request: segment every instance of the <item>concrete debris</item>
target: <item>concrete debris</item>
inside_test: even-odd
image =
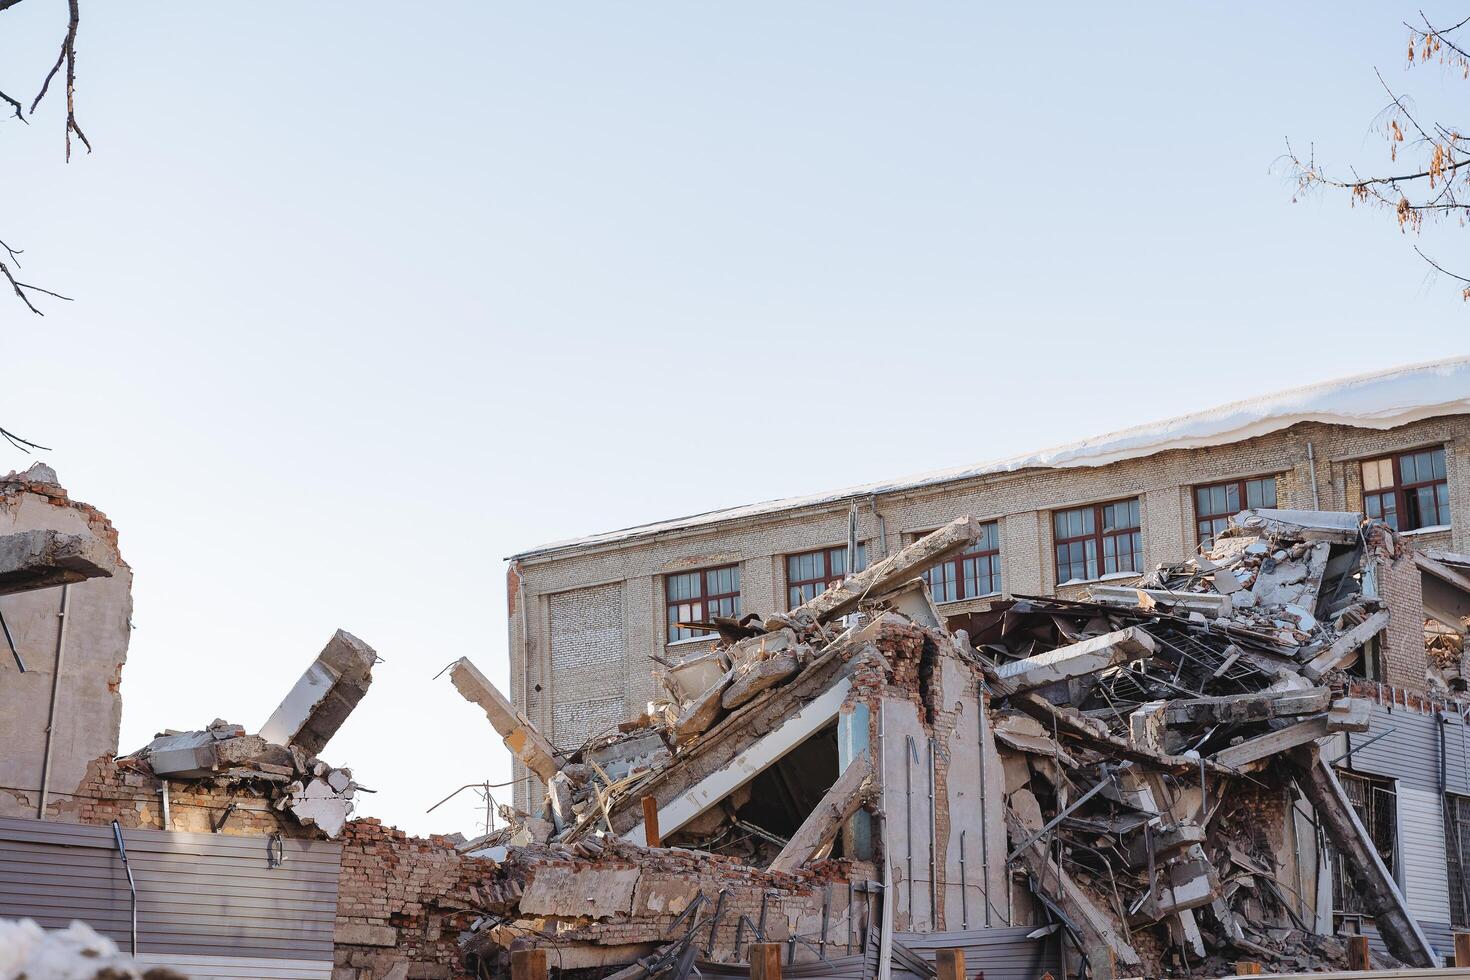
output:
[[[371,682],[371,671],[377,660],[375,651],[350,633],[339,629],[266,722],[259,734],[269,741],[284,745],[294,745],[313,755],[321,751],[365,694]]]
[[[528,719],[466,658],[462,658],[451,667],[450,679],[465,699],[481,707],[511,753],[544,781],[549,781],[559,769],[555,750]]]
[[[93,534],[73,534],[48,529],[20,531],[0,536],[0,596],[84,581],[92,578],[112,576],[114,559],[107,544]]]
[[[301,826],[314,828],[328,838],[338,838],[352,812],[357,791],[367,791],[353,780],[352,769],[333,767],[314,754],[333,735],[367,690],[376,656],[372,649],[349,633],[339,630],[257,736],[246,733],[245,727],[218,718],[201,731],[165,731],[126,759],[161,780],[198,783],[265,797],[274,809],[291,815]]]
[[[677,976],[693,962],[740,963],[743,942],[787,939],[794,962],[820,962],[834,931],[855,951],[900,960],[899,930],[941,933],[1012,922],[1055,922],[1096,979],[1126,974],[1206,977],[1230,973],[1239,959],[1286,971],[1342,966],[1344,944],[1317,932],[1318,917],[1287,873],[1301,874],[1295,814],[1310,804],[1333,840],[1333,858],[1318,848],[1314,866],[1346,860],[1387,945],[1401,961],[1426,967],[1432,955],[1382,865],[1371,866],[1372,845],[1315,753],[1328,739],[1368,729],[1370,704],[1350,695],[1345,674],[1389,620],[1375,586],[1376,567],[1404,554],[1393,530],[1359,516],[1297,511],[1245,511],[1201,554],[1159,567],[1135,586],[1096,585],[1086,599],[1017,597],[943,620],[919,574],[972,544],[977,522],[963,517],[787,613],[693,624],[719,635],[712,647],[678,660],[655,656],[658,699],[638,718],[561,756],[525,749],[540,737],[526,720],[504,710],[496,727],[547,788],[541,809],[464,848],[501,862],[498,896],[469,945],[477,963],[499,966],[528,942],[619,978]],[[792,904],[778,929],[765,912],[775,894]],[[701,868],[698,878],[668,871],[686,860]],[[1009,890],[1012,871],[1028,879],[1029,893]],[[1442,643],[1462,657],[1462,632]]]

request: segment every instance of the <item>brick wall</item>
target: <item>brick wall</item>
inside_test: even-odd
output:
[[[1470,427],[1470,417],[1457,416],[1428,420],[1385,431],[1311,423],[1224,446],[1167,452],[1104,466],[1002,473],[859,499],[859,533],[871,562],[900,549],[914,532],[928,531],[964,513],[999,522],[1003,587],[1006,594],[1081,594],[1083,587],[1056,588],[1050,510],[1135,496],[1139,496],[1146,568],[1190,553],[1196,540],[1193,488],[1197,484],[1275,474],[1281,508],[1361,509],[1362,498],[1359,460],[1437,444],[1446,447],[1453,530],[1414,537],[1417,545],[1464,551],[1470,544],[1470,462],[1462,445]],[[845,500],[612,543],[524,557],[513,563],[511,578],[518,593],[511,628],[511,697],[553,740],[562,741],[556,726],[581,731],[591,719],[555,713],[550,700],[536,698],[536,688],[571,691],[584,682],[572,671],[557,671],[549,658],[551,606],[569,595],[620,583],[624,595],[621,649],[603,651],[604,662],[625,664],[625,711],[631,716],[651,694],[648,654],[679,656],[709,646],[706,642],[665,643],[662,577],[672,572],[735,562],[741,565],[744,609],[753,613],[785,608],[783,555],[845,543],[849,502]],[[949,615],[989,604],[984,599],[944,605]],[[539,792],[517,792],[518,807]],[[1308,444],[1316,465],[1308,465]]]
[[[47,805],[48,819],[87,824],[107,824],[116,818],[124,829],[165,829],[162,811],[161,781],[149,771],[105,755],[89,763],[83,781],[75,791],[54,796]],[[226,835],[261,836],[280,832],[284,837],[313,839],[319,836],[314,830],[302,826],[292,818],[272,809],[263,793],[244,785],[214,786],[201,782],[169,782],[169,830],[209,834],[220,819],[226,817],[218,832]]]
[[[464,970],[458,936],[478,915],[472,910],[484,902],[476,887],[494,876],[496,862],[462,855],[445,837],[413,838],[372,818],[350,821],[344,830],[333,980],[382,980],[386,977],[443,978],[471,976]]]
[[[1392,562],[1380,562],[1377,569],[1378,589],[1390,612],[1390,622],[1383,635],[1381,649],[1382,680],[1391,685],[1411,690],[1426,690],[1428,664],[1425,647],[1422,584],[1422,574],[1408,549]]]

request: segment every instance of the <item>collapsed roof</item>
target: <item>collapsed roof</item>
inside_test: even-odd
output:
[[[1335,733],[1367,729],[1367,704],[1349,696],[1346,674],[1390,616],[1376,591],[1375,569],[1407,554],[1394,531],[1356,515],[1258,509],[1240,514],[1203,554],[1162,566],[1134,587],[1097,585],[1085,601],[1019,596],[945,623],[917,575],[975,541],[977,522],[963,517],[786,614],[696,624],[720,634],[715,650],[661,663],[656,673],[665,695],[646,715],[561,756],[501,696],[489,718],[514,752],[548,783],[544,808],[472,849],[504,861],[524,862],[524,848],[573,849],[591,876],[611,841],[676,846],[735,859],[743,871],[842,878],[880,897],[877,907],[824,908],[822,936],[795,935],[791,953],[825,961],[826,928],[837,913],[887,963],[903,953],[900,928],[941,931],[970,918],[963,834],[956,868],[936,850],[967,817],[936,797],[935,752],[946,762],[950,797],[961,777],[950,759],[993,752],[1002,765],[978,803],[1005,831],[1003,854],[988,859],[1025,875],[1042,918],[1059,925],[1098,976],[1127,972],[1217,975],[1242,958],[1291,971],[1341,961],[1344,946],[1303,920],[1261,821],[1289,819],[1276,804],[1280,786],[1296,785],[1368,903],[1391,953],[1406,964],[1432,966],[1434,954],[1317,747]],[[507,942],[563,944],[569,929],[593,944],[628,910],[590,915],[574,903],[551,910],[506,906]],[[883,730],[915,705],[930,740],[930,830],[912,821],[914,737]],[[669,915],[668,942],[619,976],[676,974],[696,958]],[[963,710],[964,674],[985,694],[989,724],[976,729],[945,728],[944,714]],[[454,683],[484,706],[488,681],[463,660]],[[717,922],[697,956],[738,963],[739,949],[718,942]],[[929,848],[928,905],[910,882],[924,878],[912,859],[917,838]],[[875,707],[866,731],[851,722],[859,704]],[[985,922],[999,901],[984,879]],[[903,765],[910,787],[898,788],[893,764]]]

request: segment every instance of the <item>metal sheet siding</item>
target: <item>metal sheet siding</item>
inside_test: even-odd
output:
[[[1399,779],[1400,789],[1407,787],[1435,793],[1439,792],[1439,737],[1434,716],[1401,707],[1391,709],[1383,705],[1373,705],[1369,732],[1348,734],[1348,744],[1335,752],[1352,751],[1338,763],[1355,771]],[[1446,732],[1448,746],[1450,732]]]
[[[1054,976],[1062,975],[1057,934],[1034,939],[1027,939],[1027,934],[1036,931],[1036,926],[982,929],[928,934],[898,933],[898,940],[925,960],[932,963],[937,949],[956,947],[964,949],[966,972],[971,975],[982,970],[987,980],[1034,980],[1049,971]]]
[[[1414,788],[1401,784],[1398,789],[1399,851],[1402,861],[1406,901],[1415,918],[1422,922],[1448,922],[1450,918],[1449,889],[1441,799],[1437,793]]]
[[[267,838],[136,830],[122,832],[138,890],[139,952],[144,958],[178,956],[192,964],[208,960],[194,972],[207,977],[330,976],[341,847],[336,842],[284,840],[285,864],[269,868]],[[118,855],[111,828],[0,817],[0,917],[30,917],[46,928],[60,928],[80,918],[126,949],[129,941],[130,901],[126,874]],[[296,960],[325,965],[326,973],[305,973],[290,964]],[[259,959],[279,966],[285,973],[262,972]]]

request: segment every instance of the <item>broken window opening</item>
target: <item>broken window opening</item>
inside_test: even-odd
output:
[[[998,594],[1002,591],[1000,548],[998,521],[979,524],[979,536],[975,544],[954,558],[927,569],[921,576],[929,587],[933,600],[938,603],[964,600]]]
[[[1098,579],[1102,575],[1143,571],[1143,558],[1139,499],[1124,500],[1053,512],[1055,541],[1056,583],[1060,585]]]
[[[1383,633],[1371,637],[1363,646],[1358,656],[1342,668],[1348,676],[1379,682],[1384,680],[1382,668],[1382,651]]]
[[[1214,537],[1223,532],[1229,523],[1229,519],[1245,509],[1277,507],[1277,492],[1275,476],[1203,485],[1195,487],[1195,500],[1198,543],[1203,548],[1212,547]]]
[[[711,635],[713,631],[679,625],[699,622],[706,623],[716,616],[737,617],[741,614],[740,565],[729,565],[691,572],[665,576],[668,642]]]
[[[1444,811],[1446,831],[1446,854],[1449,883],[1451,919],[1451,926],[1458,929],[1470,928],[1470,880],[1466,879],[1470,871],[1470,797],[1447,793],[1444,798]]]
[[[664,845],[686,847],[736,857],[749,864],[763,868],[769,865],[838,778],[837,724],[835,720],[804,740],[729,796],[664,840]],[[832,846],[832,857],[842,856],[841,834]]]
[[[1451,525],[1444,447],[1429,449],[1361,462],[1364,508],[1368,516],[1382,520],[1395,530],[1406,531],[1432,527],[1447,527]]]
[[[847,546],[843,545],[830,548],[790,555],[786,556],[786,569],[788,593],[788,609],[795,609],[828,589],[832,585],[840,583],[847,575]],[[866,554],[865,543],[858,542],[854,573],[866,569]]]
[[[1366,830],[1374,848],[1391,877],[1396,877],[1397,829],[1397,799],[1394,781],[1337,770],[1337,777],[1348,800]],[[1363,895],[1354,886],[1346,863],[1334,850],[1332,854],[1334,871],[1333,882],[1333,907],[1335,915],[1362,916],[1371,914]]]

